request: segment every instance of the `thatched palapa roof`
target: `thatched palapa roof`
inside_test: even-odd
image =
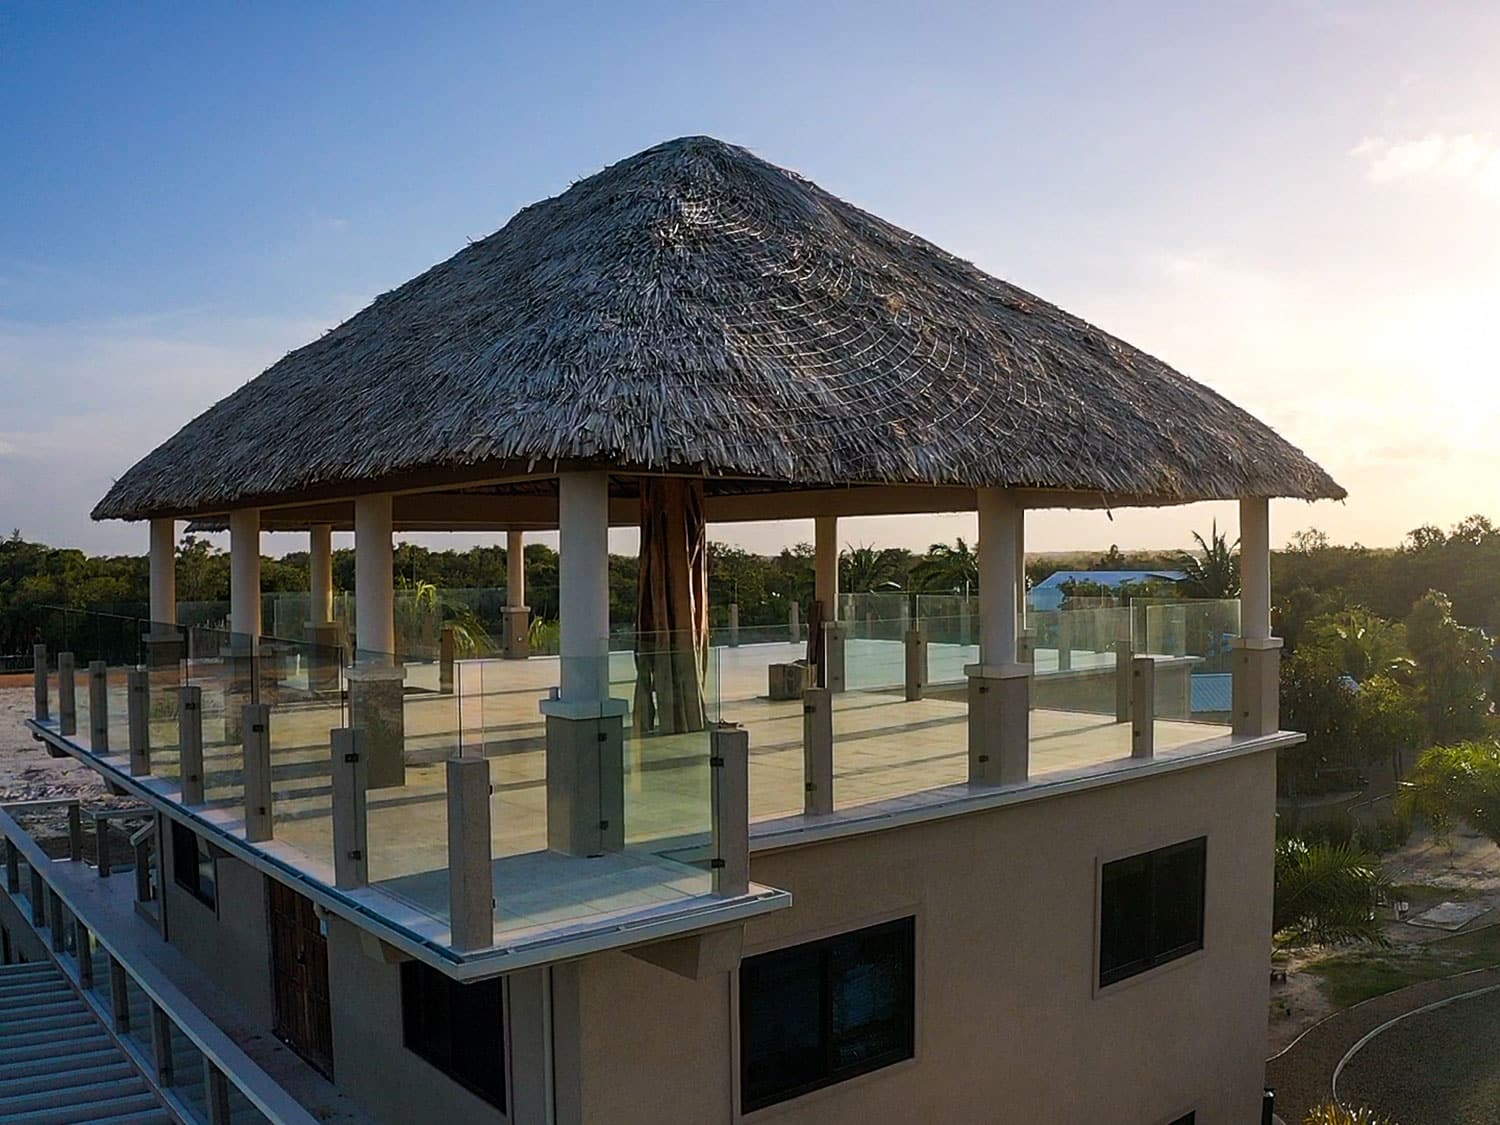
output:
[[[617,465],[622,471],[685,472],[805,486],[865,483],[1022,486],[1177,501],[1248,496],[1343,497],[1344,491],[1305,455],[1224,398],[1128,344],[739,148],[707,137],[687,137],[648,149],[519,212],[505,227],[391,292],[212,407],[128,471],[94,510],[95,519],[198,514],[313,495],[344,496],[431,473],[459,481],[580,464]]]

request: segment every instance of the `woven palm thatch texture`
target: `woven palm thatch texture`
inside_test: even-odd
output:
[[[646,149],[519,213],[502,229],[389,293],[212,407],[127,472],[94,509],[95,519],[195,514],[310,494],[364,491],[381,481],[441,470],[448,478],[545,469],[556,462],[756,478],[792,484],[894,483],[1053,488],[1172,501],[1250,496],[1343,497],[1344,491],[1309,458],[1228,400],[1123,341],[739,148],[708,137],[687,137]]]

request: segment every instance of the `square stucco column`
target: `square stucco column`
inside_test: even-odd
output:
[[[309,686],[315,692],[331,692],[339,689],[339,669],[342,658],[339,629],[333,620],[332,531],[329,524],[313,524],[309,530],[310,589],[310,610],[306,628],[306,636],[312,643],[311,651],[307,653]]]
[[[355,622],[357,663],[363,665],[382,664],[388,666],[396,662],[394,618],[392,498],[388,493],[356,497],[354,508],[355,540]]]
[[[1279,727],[1279,671],[1281,640],[1270,634],[1270,548],[1269,501],[1265,498],[1249,498],[1240,500],[1241,579],[1242,583],[1241,638],[1235,643],[1232,660],[1232,729],[1235,736],[1255,737],[1276,732]]]
[[[546,775],[548,847],[570,855],[598,855],[624,847],[624,762],[623,720],[627,701],[608,698],[608,473],[595,471],[562,474],[559,479],[559,579],[560,647],[558,698],[541,702],[546,725]]]
[[[1022,784],[1029,773],[1029,725],[1031,664],[1020,662],[1020,589],[1017,578],[1017,561],[1021,556],[1023,510],[1010,493],[1001,488],[978,489],[979,547],[980,663],[964,668],[968,678],[969,780],[981,784]]]
[[[176,521],[171,518],[155,518],[149,522],[149,608],[150,624],[143,638],[148,668],[163,670],[157,678],[163,688],[175,686],[177,665],[186,655],[180,631],[176,627],[177,622],[175,573]]]

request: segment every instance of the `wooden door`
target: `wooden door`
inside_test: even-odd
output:
[[[327,947],[312,901],[274,879],[269,881],[270,921],[275,1012],[275,1034],[331,1079],[333,1062]]]

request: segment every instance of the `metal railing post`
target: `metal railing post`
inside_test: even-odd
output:
[[[207,1119],[210,1125],[230,1125],[231,1115],[229,1096],[229,1084],[224,1074],[217,1065],[205,1059],[205,1095]]]
[[[174,1081],[174,1072],[172,1042],[172,1025],[169,1015],[153,1001],[151,1007],[151,1046],[158,1084],[164,1087],[170,1087]]]
[[[178,712],[182,802],[187,805],[202,805],[205,800],[205,784],[203,751],[202,688],[195,685],[179,687],[179,705]]]
[[[46,721],[50,718],[48,672],[48,651],[45,643],[35,643],[33,647],[34,665],[33,669],[34,689],[34,720],[41,722]]]
[[[351,889],[366,886],[368,878],[367,764],[365,759],[363,731],[349,728],[339,728],[331,731],[332,804],[335,886],[340,889]]]
[[[48,888],[47,894],[48,906],[48,925],[50,933],[50,945],[53,952],[60,953],[64,951],[66,946],[66,937],[64,923],[64,907],[61,897],[55,890]]]
[[[243,767],[245,812],[244,818],[245,838],[248,842],[265,842],[273,837],[271,762],[270,758],[269,705],[255,703],[244,706],[242,724]]]
[[[807,688],[803,693],[804,713],[803,731],[804,769],[804,812],[808,814],[832,813],[834,805],[833,735],[832,694],[830,688]]]
[[[32,924],[39,929],[46,924],[46,899],[47,889],[44,881],[39,871],[34,866],[30,868],[30,895]]]
[[[734,896],[747,894],[749,885],[749,830],[748,731],[737,725],[722,724],[711,731],[711,782],[713,858],[712,863],[713,890],[717,895]]]
[[[77,725],[76,702],[76,665],[74,653],[63,652],[58,654],[58,690],[59,732],[66,737],[76,734]]]
[[[8,893],[13,896],[20,893],[21,885],[19,870],[19,852],[15,844],[7,838],[4,842],[5,848],[5,868],[6,888]]]
[[[69,854],[69,862],[81,862],[83,858],[83,832],[81,806],[75,801],[68,806],[67,814],[68,820]]]
[[[131,776],[146,776],[150,774],[149,685],[149,671],[143,667],[134,667],[127,672],[128,735],[129,745],[129,766]]]
[[[118,1034],[127,1034],[130,1029],[130,1021],[129,999],[126,974],[120,962],[111,954],[106,954],[109,974],[109,987],[114,1030]]]
[[[494,891],[492,869],[490,764],[486,758],[453,756],[446,760],[448,811],[448,859],[450,903],[451,944],[455,950],[469,950],[488,947],[494,943]]]
[[[1132,758],[1148,759],[1154,756],[1154,731],[1155,661],[1149,656],[1137,656],[1132,659],[1132,700],[1131,715],[1132,737]]]
[[[75,918],[75,942],[80,984],[86,991],[94,987],[93,953],[90,932],[79,919]]]
[[[89,663],[89,701],[90,742],[92,753],[105,755],[109,750],[108,669],[106,661],[96,660]]]
[[[111,874],[112,864],[109,824],[107,818],[96,816],[95,821],[97,874],[100,878],[107,878]]]

